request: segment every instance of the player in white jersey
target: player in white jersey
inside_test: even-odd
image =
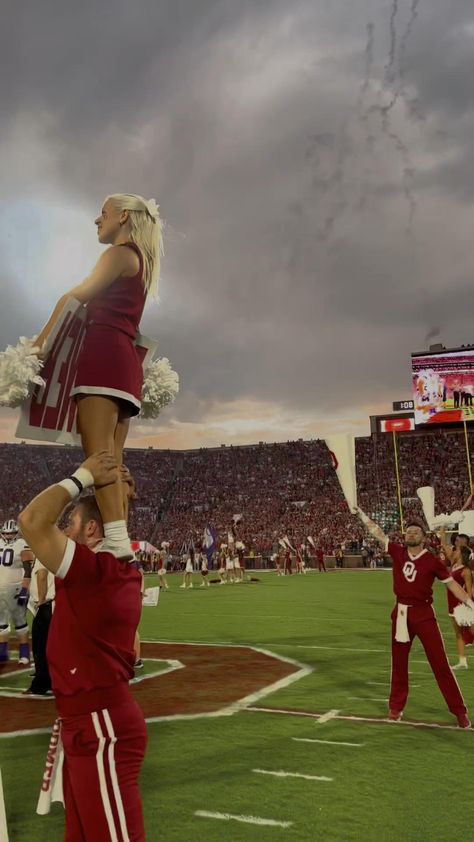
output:
[[[14,626],[19,642],[19,662],[27,665],[30,661],[30,652],[28,638],[28,628],[26,614],[31,576],[31,567],[35,557],[24,540],[19,535],[19,530],[15,520],[7,520],[0,530],[0,664],[9,660],[9,645],[10,623]]]

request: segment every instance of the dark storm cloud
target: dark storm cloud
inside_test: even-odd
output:
[[[470,251],[465,204],[474,182],[465,168],[473,156],[468,139],[474,13],[466,0],[450,8],[440,1],[412,3],[383,4],[370,0],[349,6],[341,0],[330,4],[208,0],[98,4],[89,0],[80,4],[52,2],[17,4],[9,10],[0,37],[2,116],[0,127],[0,170],[5,198],[53,195],[67,206],[80,205],[93,215],[104,194],[128,189],[158,198],[168,224],[160,307],[150,306],[142,325],[180,372],[183,398],[168,415],[187,421],[204,414],[210,402],[249,398],[327,411],[401,393],[406,388],[410,348],[418,348],[433,325],[440,325],[444,341],[470,341],[469,326],[457,308],[445,309],[457,292],[464,298]],[[24,305],[17,310],[17,334],[30,331],[34,312]],[[453,264],[448,262],[449,222],[459,229]],[[11,333],[16,306],[13,300],[8,315],[0,313],[0,330]],[[442,209],[449,202],[448,225]],[[13,278],[11,265],[3,268]]]

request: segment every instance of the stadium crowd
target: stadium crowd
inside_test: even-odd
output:
[[[169,541],[174,554],[178,554],[183,544],[192,540],[198,545],[207,524],[215,528],[219,542],[225,542],[234,515],[243,515],[238,535],[249,551],[267,556],[276,550],[279,538],[286,534],[294,547],[306,541],[308,534],[329,555],[337,546],[360,548],[365,537],[361,522],[349,510],[333,467],[328,449],[322,440],[225,447],[188,452],[127,449],[126,462],[136,482],[137,498],[131,510],[130,537],[159,546],[162,541]],[[469,487],[464,436],[460,432],[436,430],[398,435],[398,458],[405,520],[413,517],[423,522],[423,513],[415,490],[421,485],[431,485],[435,488],[436,512],[447,512],[461,507],[467,496]],[[22,444],[0,444],[0,466],[7,481],[0,487],[0,517],[4,520],[15,515],[29,499],[47,485],[71,473],[82,459],[78,448]],[[380,435],[356,439],[356,469],[359,506],[385,528],[397,534],[400,529],[392,436]]]

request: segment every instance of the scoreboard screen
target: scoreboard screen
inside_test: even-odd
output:
[[[416,425],[452,422],[460,422],[474,418],[474,347],[449,351],[412,355],[412,383],[415,417]]]

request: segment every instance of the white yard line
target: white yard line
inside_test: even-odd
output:
[[[349,747],[361,747],[365,746],[365,743],[355,743],[340,741],[323,740],[310,738],[304,738],[292,737],[291,739],[294,741],[308,743],[314,743],[318,744],[338,746]]]
[[[429,728],[443,730],[452,730],[457,731],[464,730],[468,733],[472,733],[471,729],[460,729],[455,725],[449,725],[422,721],[402,720],[396,723],[390,721],[386,718],[350,715],[338,715],[335,719],[342,721],[388,725],[392,728],[395,724],[407,726]],[[252,713],[268,713],[310,718],[318,720],[320,716],[318,713],[312,712],[283,709],[256,707],[250,707],[245,710]]]
[[[2,778],[1,769],[0,770],[0,839],[4,842],[8,842],[8,831],[4,798]]]
[[[375,653],[390,654],[390,648],[380,649],[350,648],[337,646],[329,646],[274,643],[270,641],[263,643],[252,643],[229,641],[222,641],[218,643],[214,643],[207,641],[179,641],[168,639],[154,639],[148,638],[142,643],[156,643],[180,645],[225,647],[230,646],[241,648],[254,648],[271,646],[272,648],[309,649],[347,652],[366,653]]]
[[[149,661],[167,663],[168,667],[160,671],[148,673],[143,675],[139,675],[130,681],[129,684],[136,684],[148,679],[150,679],[158,676],[162,676],[173,671],[184,668],[184,664],[178,660],[170,659],[150,658],[144,657],[143,661],[147,662]]]
[[[320,716],[317,722],[317,724],[323,724],[337,717],[337,716],[340,712],[340,710],[333,709]]]
[[[235,821],[243,823],[262,826],[266,826],[288,828],[292,826],[293,822],[289,821],[281,821],[253,816],[236,815],[227,813],[213,812],[202,810],[198,810],[193,814],[197,817],[228,821]]]
[[[359,697],[349,696],[351,697],[346,697],[350,700],[366,701],[383,702],[388,702],[388,698],[365,697]]]
[[[369,681],[365,683],[370,686],[375,686],[390,687],[390,683],[388,682],[373,682]],[[410,688],[418,688],[422,685],[416,684],[410,684]]]
[[[332,782],[333,778],[322,776],[309,775],[307,774],[292,772],[288,772],[281,770],[275,771],[269,770],[265,770],[256,768],[251,771],[254,773],[283,778],[299,778],[307,780],[313,780],[325,782]]]
[[[184,664],[177,660],[160,658],[149,658],[143,657],[144,662],[150,661],[169,664],[166,668],[160,671],[155,671],[134,677],[129,683],[131,685],[137,684],[152,678],[159,677],[176,670],[184,668]],[[54,699],[54,696],[31,696],[23,695],[23,690],[13,686],[3,685],[0,679],[0,697],[11,698],[17,698],[25,700],[30,700],[33,698],[41,700],[46,699]],[[26,671],[30,672],[30,667],[25,670],[19,670],[6,674],[16,676]]]

